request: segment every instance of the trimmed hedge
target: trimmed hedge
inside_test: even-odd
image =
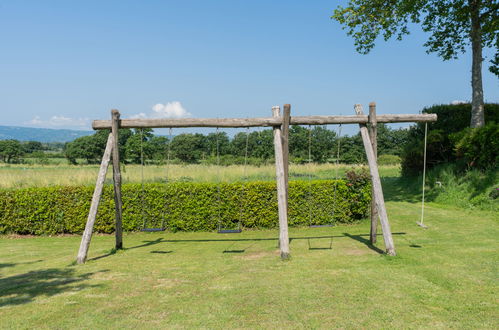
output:
[[[278,224],[276,186],[274,182],[228,183],[221,184],[177,182],[167,185],[154,183],[144,185],[144,194],[141,194],[141,184],[126,184],[122,186],[123,198],[123,230],[128,231],[138,230],[142,227],[144,217],[148,222],[148,226],[155,227],[160,226],[163,218],[168,229],[174,231],[209,231],[217,229],[220,215],[223,225],[227,227],[234,226],[241,216],[243,228],[276,228]],[[83,232],[93,191],[91,186],[80,186],[74,187],[55,187],[31,188],[13,190],[0,190],[0,233],[8,233],[46,235]],[[310,182],[298,181],[290,181],[289,202],[289,226],[309,225],[312,218],[313,224],[326,224],[332,221],[333,206],[335,211],[333,221],[339,223],[349,223],[359,220],[367,215],[370,199],[370,184],[351,184],[343,180],[323,180]],[[94,229],[95,232],[110,233],[114,231],[114,201],[112,197],[112,186],[105,186]],[[334,200],[336,186],[336,203]]]

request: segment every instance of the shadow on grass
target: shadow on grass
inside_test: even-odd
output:
[[[13,267],[17,265],[28,265],[36,263],[43,261],[43,260],[39,259],[41,260],[30,261],[26,262],[14,263],[0,263],[0,269],[3,268]]]
[[[362,243],[368,247],[370,249],[380,254],[384,254],[384,251],[377,247],[372,244],[371,243],[369,239],[365,238],[365,236],[370,236],[368,235],[352,235],[347,233],[343,233],[343,235],[357,241]]]
[[[222,251],[222,253],[244,253],[248,247],[241,249],[232,249],[233,245],[238,242],[276,241],[278,242],[278,238],[235,238],[213,239],[165,239],[161,237],[151,241],[143,241],[144,244],[122,249],[125,250],[135,249],[165,243],[187,243],[191,242],[195,243],[214,242],[234,242]],[[349,238],[362,243],[372,250],[383,255],[384,251],[371,244],[368,238],[369,234],[352,235],[344,232],[342,235],[309,236],[297,237],[290,237],[290,243],[294,240],[306,240],[310,241],[310,239],[331,239],[330,247],[311,247],[309,243],[309,250],[321,250],[332,249],[332,238]],[[95,257],[87,260],[98,260],[112,255],[116,253],[114,249],[109,253]],[[165,251],[155,250],[149,253],[165,254],[172,253],[175,251]],[[391,235],[405,235],[405,232],[396,232]]]
[[[390,177],[381,178],[383,190],[385,201],[406,202],[412,202],[410,203],[420,202],[421,196],[421,188],[416,178]]]
[[[70,268],[65,268],[61,269],[55,268],[38,270],[3,278],[0,278],[0,307],[11,305],[25,304],[33,301],[36,297],[43,296],[48,297],[70,291],[73,292],[93,287],[99,287],[100,285],[93,285],[82,283],[91,277],[95,273],[75,274],[75,270]],[[105,272],[108,270],[104,270],[100,272]]]

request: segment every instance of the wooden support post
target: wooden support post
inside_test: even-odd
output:
[[[361,134],[370,170],[374,194],[375,201],[381,224],[387,254],[392,256],[396,255],[394,244],[386,210],[384,200],[381,183],[379,175],[377,163],[372,146],[369,136],[369,133],[366,124],[359,124]],[[355,111],[357,115],[363,115],[362,107],[360,104],[355,104]]]
[[[286,193],[286,203],[288,203],[289,193],[289,131],[291,104],[285,104],[283,108],[283,112],[282,135],[283,157],[284,169],[284,173]]]
[[[96,218],[105,180],[110,159],[113,148],[113,136],[110,132],[107,142],[104,154],[102,159],[100,168],[97,179],[96,184],[93,195],[91,205],[82,239],[77,257],[77,263],[80,264],[84,263],[86,260],[91,239],[94,225]]]
[[[121,183],[120,162],[119,153],[118,132],[120,124],[120,114],[118,110],[112,110],[112,124],[113,146],[112,155],[113,173],[114,189],[115,211],[116,215],[115,224],[115,249],[123,249],[122,232],[122,204]]]
[[[376,107],[376,103],[372,101],[369,105],[369,113],[368,120],[369,124],[368,126],[371,143],[375,159],[377,160],[377,130]],[[370,240],[371,244],[375,244],[377,239],[378,212],[377,211],[376,204],[374,196],[374,186],[372,186],[371,213],[370,217],[371,219]]]
[[[282,259],[287,259],[290,257],[287,213],[286,189],[285,172],[282,133],[280,125],[273,128],[274,136],[274,142],[275,156],[276,170],[277,192],[278,205],[279,227],[279,239],[280,255]],[[273,117],[280,117],[280,107],[275,105],[272,109]]]

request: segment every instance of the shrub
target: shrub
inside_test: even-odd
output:
[[[122,186],[123,200],[123,228],[126,232],[140,229],[145,218],[148,226],[160,226],[163,219],[171,231],[208,231],[217,229],[220,215],[222,226],[230,227],[241,218],[243,227],[250,228],[273,228],[278,226],[278,215],[275,182],[224,183],[219,186],[213,183],[178,182],[167,185],[154,183],[144,185],[144,194],[141,194],[141,184],[127,184]],[[69,233],[81,233],[84,228],[94,187],[49,187],[12,190],[0,190],[0,233],[36,234],[34,235]],[[323,180],[310,182],[296,181],[290,182],[289,198],[289,226],[308,225],[312,209],[314,225],[330,223],[334,211],[333,222],[348,223],[356,221],[366,216],[370,200],[370,186],[357,180],[355,185],[349,185],[343,180]],[[105,186],[95,225],[94,230],[101,233],[111,233],[114,229],[114,204],[111,186]]]
[[[465,163],[468,168],[486,169],[487,168],[496,168],[499,157],[499,123],[490,123],[483,127],[475,128],[468,128],[450,137],[454,140],[456,154],[457,158]]]
[[[438,120],[432,123],[428,123],[427,163],[428,169],[443,163],[455,162],[458,158],[455,149],[453,135],[460,132],[469,127],[471,115],[471,104],[459,104],[457,105],[436,105],[423,110],[424,113],[434,113],[438,115]],[[402,153],[402,175],[413,175],[422,171],[423,163],[424,141],[424,123],[420,123],[410,128],[408,141]],[[499,123],[499,104],[484,104],[486,123]]]

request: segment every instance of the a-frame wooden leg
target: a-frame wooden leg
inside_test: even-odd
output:
[[[89,247],[92,235],[94,225],[96,218],[105,180],[110,159],[113,147],[113,134],[110,132],[107,142],[104,154],[101,163],[92,199],[91,205],[82,239],[77,257],[77,263],[80,264],[84,263],[86,260]]]
[[[382,228],[386,251],[387,255],[395,256],[396,254],[394,244],[386,210],[378,168],[376,159],[369,136],[368,130],[366,124],[359,124],[361,135],[366,153],[367,158],[371,175],[374,197]],[[355,104],[355,111],[357,115],[363,115],[362,107],[360,104]]]

